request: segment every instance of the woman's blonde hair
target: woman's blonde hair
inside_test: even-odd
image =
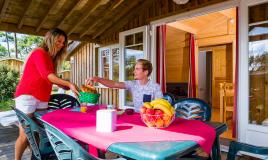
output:
[[[67,50],[67,43],[68,41],[66,33],[60,29],[56,28],[52,28],[54,29],[49,30],[46,34],[43,40],[43,41],[40,46],[42,48],[48,52],[50,57],[51,57],[55,68],[55,71],[57,71],[57,68],[61,61],[62,59],[63,61],[65,54],[66,56]],[[59,36],[64,36],[65,39],[64,44],[64,45],[60,51],[56,52],[56,41]]]
[[[152,72],[153,69],[152,64],[149,60],[143,59],[138,59],[137,62],[138,63],[142,65],[143,71],[146,70],[148,71],[148,76],[147,74],[148,78]]]

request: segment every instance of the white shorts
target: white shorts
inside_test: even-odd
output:
[[[29,114],[34,112],[38,109],[47,109],[48,107],[48,102],[45,102],[41,101],[30,95],[22,95],[20,96],[16,98],[15,97],[15,102],[16,108],[20,110],[24,113]]]

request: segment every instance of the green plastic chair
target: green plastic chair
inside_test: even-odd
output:
[[[175,100],[173,95],[169,93],[163,93],[163,98],[168,101],[172,106],[173,104],[174,106]]]
[[[239,151],[243,151],[255,154],[264,155],[266,155],[267,157],[263,159],[268,160],[268,151],[268,147],[266,147],[256,146],[240,142],[234,141],[232,141],[229,146],[229,152],[228,150],[227,160],[235,160],[236,155]]]
[[[30,145],[30,146],[32,149],[32,159],[42,160],[47,159],[56,159],[55,154],[46,134],[45,130],[39,126],[29,117],[24,113],[17,109],[13,107],[11,107],[15,112],[21,125],[23,128]],[[39,137],[39,143],[38,143],[36,135],[37,136]]]
[[[202,100],[197,98],[184,98],[175,102],[174,106],[176,111],[176,117],[181,117],[179,118],[198,120],[203,121],[209,123],[209,122],[211,118],[211,106]],[[212,153],[208,159],[218,160],[220,155],[220,148],[219,137],[227,128],[227,126],[225,124],[223,127],[222,125],[222,129],[218,134],[216,131],[216,138],[213,145],[212,152]],[[193,156],[195,156],[194,153]]]
[[[60,109],[71,108],[80,106],[80,104],[77,99],[69,95],[65,94],[52,94],[50,97],[50,99],[48,103],[49,108],[47,109],[51,110]]]
[[[61,160],[95,160],[100,158],[95,157],[91,155],[83,148],[76,142],[71,138],[65,134],[64,133],[48,123],[44,121],[43,122],[44,127],[49,139],[58,159]],[[119,158],[117,160],[122,160],[125,158]]]
[[[200,99],[196,98],[183,98],[185,99],[181,99],[175,102],[174,106],[176,111],[176,117],[178,117],[186,119],[191,119],[205,121],[210,121],[211,117],[211,107],[207,103]]]

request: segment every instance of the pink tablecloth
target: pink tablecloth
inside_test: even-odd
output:
[[[139,114],[129,115],[124,115],[118,116],[117,123],[117,130],[111,133],[102,133],[96,132],[96,109],[92,109],[86,113],[74,112],[67,109],[59,110],[48,113],[43,116],[42,115],[42,119],[53,125],[61,130],[68,135],[74,138],[103,150],[107,150],[110,145],[117,142],[132,142],[155,141],[180,141],[191,140],[197,142],[205,152],[210,153],[215,137],[215,130],[211,127],[204,123],[199,121],[193,120],[176,119],[168,128],[162,129],[155,129],[146,127],[144,123],[141,120]]]

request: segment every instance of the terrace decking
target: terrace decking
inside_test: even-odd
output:
[[[16,125],[12,125],[7,127],[2,127],[4,126],[0,125],[0,160],[14,160],[15,158],[14,154],[15,156],[14,150],[15,142],[18,136],[18,128]],[[30,158],[31,153],[28,147],[24,154],[22,160],[29,160]]]

